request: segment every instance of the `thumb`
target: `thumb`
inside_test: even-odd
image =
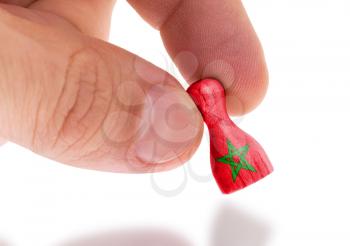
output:
[[[57,161],[79,167],[116,172],[140,172],[166,170],[185,162],[191,155],[199,144],[202,132],[201,117],[194,104],[178,82],[167,73],[127,51],[104,42],[83,35],[57,17],[24,13],[21,17],[1,10],[0,15],[0,39],[3,40],[0,51],[0,135],[37,153]]]

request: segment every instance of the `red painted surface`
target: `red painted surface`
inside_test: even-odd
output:
[[[225,93],[221,83],[213,79],[205,79],[192,84],[187,90],[193,99],[202,114],[204,120],[209,129],[210,137],[210,145],[211,167],[217,183],[223,193],[228,194],[243,188],[261,179],[273,171],[273,168],[265,152],[258,142],[249,135],[236,126],[227,114],[226,107]],[[238,149],[248,144],[249,148],[245,158],[250,165],[254,167],[255,171],[240,169],[235,181],[232,177],[232,170],[230,165],[218,161],[217,159],[222,157],[228,154],[228,150],[227,139]],[[234,155],[233,161],[237,163],[241,160]]]
[[[235,163],[239,163],[240,161],[240,157],[238,156],[234,156],[233,160]]]

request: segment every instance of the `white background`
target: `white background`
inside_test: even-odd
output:
[[[208,142],[206,136],[191,162],[171,172],[160,174],[130,175],[98,172],[78,169],[50,161],[12,144],[7,144],[0,149],[0,245],[22,245],[27,246],[56,245],[95,246],[99,245],[146,246],[186,246],[190,245],[213,246],[350,245],[350,177],[349,145],[350,131],[349,107],[350,103],[350,2],[338,0],[246,0],[245,5],[264,47],[270,73],[270,87],[266,99],[258,109],[240,120],[240,126],[260,141],[274,164],[275,172],[264,180],[241,191],[228,196],[221,195],[215,183],[210,177]],[[116,6],[110,41],[138,54],[170,72],[181,79],[165,53],[158,33],[142,21],[124,0],[120,0]],[[155,190],[151,183],[152,177],[160,189],[174,189],[182,184],[184,177],[188,177],[183,190],[177,196],[166,197]]]

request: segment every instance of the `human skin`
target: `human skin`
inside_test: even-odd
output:
[[[0,143],[5,139],[25,147],[38,154],[60,162],[78,167],[115,172],[151,172],[168,170],[186,162],[196,150],[201,140],[203,125],[201,115],[185,90],[174,77],[134,54],[107,42],[114,0],[0,0]],[[223,0],[219,1],[205,0],[129,0],[130,5],[151,25],[159,30],[166,49],[186,80],[190,84],[202,78],[213,77],[221,81],[226,90],[228,112],[232,115],[242,115],[254,109],[261,101],[266,93],[268,76],[262,48],[240,0]]]

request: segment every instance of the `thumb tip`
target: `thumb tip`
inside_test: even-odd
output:
[[[193,153],[198,146],[203,132],[203,122],[200,114],[193,102],[185,90],[177,88],[157,85],[150,89],[149,96],[148,105],[145,106],[145,110],[143,116],[142,124],[147,125],[147,130],[134,142],[135,150],[135,155],[141,162],[149,164],[166,164],[164,163],[180,164],[187,160]]]

